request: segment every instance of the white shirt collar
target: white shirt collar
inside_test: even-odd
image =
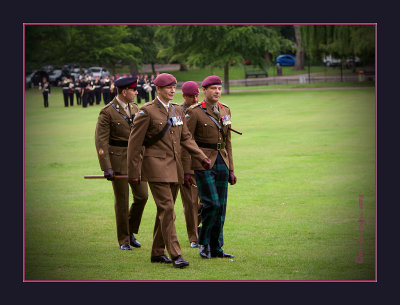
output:
[[[117,95],[116,98],[121,107],[125,109],[125,108],[129,106],[129,104],[127,103],[122,102],[118,97]]]
[[[129,103],[125,103],[121,101],[118,97],[117,95],[116,98],[121,107],[129,114],[130,114]]]
[[[169,107],[169,101],[166,105],[165,103],[161,101],[161,100],[157,95],[157,98],[166,109],[170,108]]]

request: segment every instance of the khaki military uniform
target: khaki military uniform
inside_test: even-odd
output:
[[[215,124],[204,111],[202,108],[203,103],[199,103],[188,108],[186,115],[188,128],[196,142],[207,143],[212,143],[212,144],[224,142],[223,136]],[[220,118],[225,116],[231,115],[229,107],[221,102],[218,107],[220,113],[220,117],[219,119],[212,111],[208,103],[206,109],[208,114],[215,118],[223,129],[223,131],[226,137],[225,142],[225,146],[219,150],[211,148],[204,148],[199,146],[211,161],[211,166],[213,166],[216,160],[218,153],[219,152],[229,170],[234,170],[231,140],[231,133],[227,126],[223,125]],[[185,167],[184,169],[185,173],[189,173],[193,170],[204,170],[200,162],[193,160],[190,162],[184,162]],[[188,158],[188,154],[184,153],[182,158]]]
[[[198,238],[198,227],[201,221],[200,217],[201,203],[199,199],[198,191],[196,186],[187,187],[186,185],[182,184],[180,187],[180,193],[183,206],[187,232],[189,242],[197,242]],[[191,168],[191,159],[190,154],[187,153],[182,155],[182,163],[184,168]],[[185,174],[191,174],[192,178],[195,184],[194,171],[192,170],[185,171]],[[184,104],[180,104],[181,108],[185,114],[187,109],[184,108]]]
[[[174,210],[174,205],[177,195],[179,184],[183,184],[184,176],[183,167],[181,159],[181,145],[192,155],[193,159],[199,162],[207,157],[197,146],[187,128],[183,112],[178,105],[170,102],[168,112],[160,102],[156,99],[143,105],[135,118],[133,127],[129,138],[128,151],[128,176],[130,179],[139,178],[143,181],[148,181],[154,200],[157,206],[157,212],[153,236],[153,243],[151,257],[165,255],[165,246],[172,259],[182,254],[176,233],[174,221],[176,217]],[[180,116],[184,124],[177,126],[172,126],[169,130],[162,138],[152,145],[145,148],[141,173],[138,165],[140,162],[140,148],[146,139],[150,139],[161,132],[167,122],[168,118],[173,116],[173,109],[175,109],[175,117]]]
[[[110,168],[117,174],[123,175],[127,175],[127,149],[133,114],[138,113],[138,108],[136,104],[130,103],[131,118],[122,108],[115,97],[112,101],[102,108],[99,115],[95,133],[95,143],[101,170],[105,171]],[[143,211],[148,198],[148,192],[147,185],[144,181],[132,190],[134,201],[129,210],[129,185],[127,179],[115,179],[112,183],[114,192],[115,202],[114,206],[115,210],[118,242],[121,245],[129,242],[129,237],[131,233],[138,233],[138,231]],[[142,146],[140,146],[138,151],[139,159]],[[140,163],[138,163],[137,167],[140,167]],[[121,113],[126,117],[124,118]]]
[[[194,170],[197,185],[202,204],[201,218],[202,228],[198,239],[198,243],[205,246],[209,244],[212,254],[221,253],[223,244],[223,228],[225,220],[229,174],[229,170],[233,170],[233,162],[231,140],[231,133],[229,129],[231,112],[228,106],[218,102],[218,106],[219,116],[213,113],[211,104],[204,102],[191,106],[186,113],[188,128],[196,142],[211,161],[211,170],[205,170],[197,160],[192,159],[191,164],[185,161],[185,173],[189,173]],[[219,129],[213,119],[217,122],[222,129],[222,133]],[[186,158],[186,152],[183,157]]]

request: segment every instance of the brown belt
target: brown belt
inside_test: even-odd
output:
[[[219,151],[220,150],[225,148],[226,147],[226,143],[225,142],[219,143],[209,143],[197,142],[196,140],[197,145],[200,147],[205,148],[209,148],[214,149]]]
[[[109,143],[109,145],[114,146],[123,147],[127,147],[128,145],[128,141],[124,141],[112,140],[110,138]]]

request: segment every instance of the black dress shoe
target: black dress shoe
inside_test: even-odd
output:
[[[231,255],[226,253],[222,251],[223,252],[211,253],[211,257],[227,258],[234,258],[234,255]]]
[[[200,245],[200,256],[205,259],[210,259],[211,257],[210,249],[209,245]]]
[[[133,234],[131,234],[130,237],[130,245],[134,247],[139,248],[141,247],[141,245],[137,239],[135,238]]]
[[[178,257],[173,260],[173,266],[176,268],[183,268],[189,265],[188,261],[186,261],[180,254]]]
[[[120,249],[123,250],[132,250],[132,249],[128,243],[126,243],[121,245],[120,244]]]
[[[160,256],[155,256],[151,257],[151,261],[152,263],[156,262],[163,263],[172,263],[172,261],[168,256],[164,255]]]

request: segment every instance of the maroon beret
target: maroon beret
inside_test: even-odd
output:
[[[183,84],[181,89],[183,94],[190,96],[194,96],[198,94],[199,94],[199,88],[196,82],[192,81],[188,81]]]
[[[177,82],[175,77],[173,75],[166,73],[161,73],[154,79],[153,83],[157,86],[161,87],[168,86],[176,85]]]
[[[207,86],[216,84],[221,85],[222,85],[222,81],[221,78],[215,75],[211,75],[211,76],[206,77],[203,81],[201,85],[202,87],[206,87]]]

